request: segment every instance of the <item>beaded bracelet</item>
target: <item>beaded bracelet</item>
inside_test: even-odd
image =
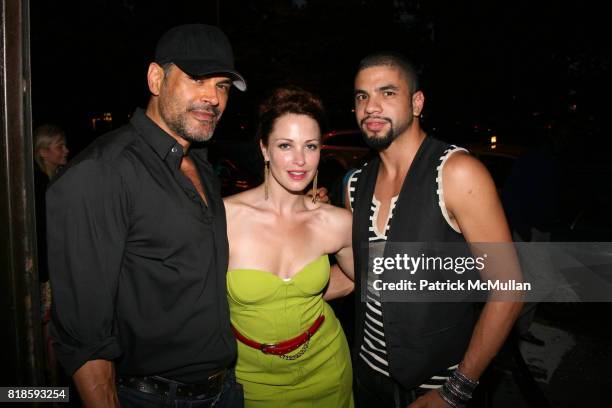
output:
[[[438,391],[442,399],[453,408],[458,408],[469,401],[472,397],[472,393],[478,385],[478,381],[473,381],[458,370],[455,370],[452,374]]]

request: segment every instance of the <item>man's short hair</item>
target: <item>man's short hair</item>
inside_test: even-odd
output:
[[[362,59],[359,63],[357,73],[364,69],[373,67],[384,66],[393,67],[399,69],[405,76],[407,80],[411,94],[419,90],[419,81],[417,72],[413,64],[403,55],[392,51],[387,51],[383,52],[379,52],[371,54]]]

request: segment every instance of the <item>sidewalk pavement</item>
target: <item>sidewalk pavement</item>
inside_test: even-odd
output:
[[[550,408],[607,408],[612,407],[612,338],[612,317],[609,304],[543,304],[530,330],[535,336],[545,342],[543,346],[521,341],[519,348],[525,362],[537,385],[536,394],[539,390]],[[492,408],[516,408],[529,407],[546,408],[546,403],[530,403],[530,392],[521,388],[512,367],[504,367],[503,363],[496,367],[499,381],[493,392]]]

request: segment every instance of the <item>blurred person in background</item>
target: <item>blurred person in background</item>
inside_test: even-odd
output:
[[[69,152],[66,143],[66,139],[64,130],[58,126],[50,124],[45,124],[36,128],[34,132],[34,157],[36,164],[37,175],[41,172],[46,175],[47,181],[53,179],[62,167],[66,165]]]
[[[49,183],[66,164],[69,151],[66,144],[66,139],[64,130],[58,126],[51,124],[42,124],[34,130],[34,156],[35,164],[34,168],[36,225],[38,256],[38,269],[40,286],[41,314],[46,362],[47,380],[52,384],[57,384],[57,365],[50,339],[48,329],[48,324],[50,319],[51,301],[51,291],[49,280],[47,257],[46,220],[45,192]]]

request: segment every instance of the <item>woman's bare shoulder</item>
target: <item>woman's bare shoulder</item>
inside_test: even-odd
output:
[[[350,242],[352,234],[352,213],[346,209],[327,204],[323,204],[316,210],[317,214],[311,226],[315,235],[325,247],[326,253],[336,253],[341,249],[345,247],[350,246]]]
[[[254,189],[245,191],[223,198],[223,201],[225,206],[226,212],[231,213],[241,212],[249,209],[253,207],[253,203],[255,198],[256,198]]]

